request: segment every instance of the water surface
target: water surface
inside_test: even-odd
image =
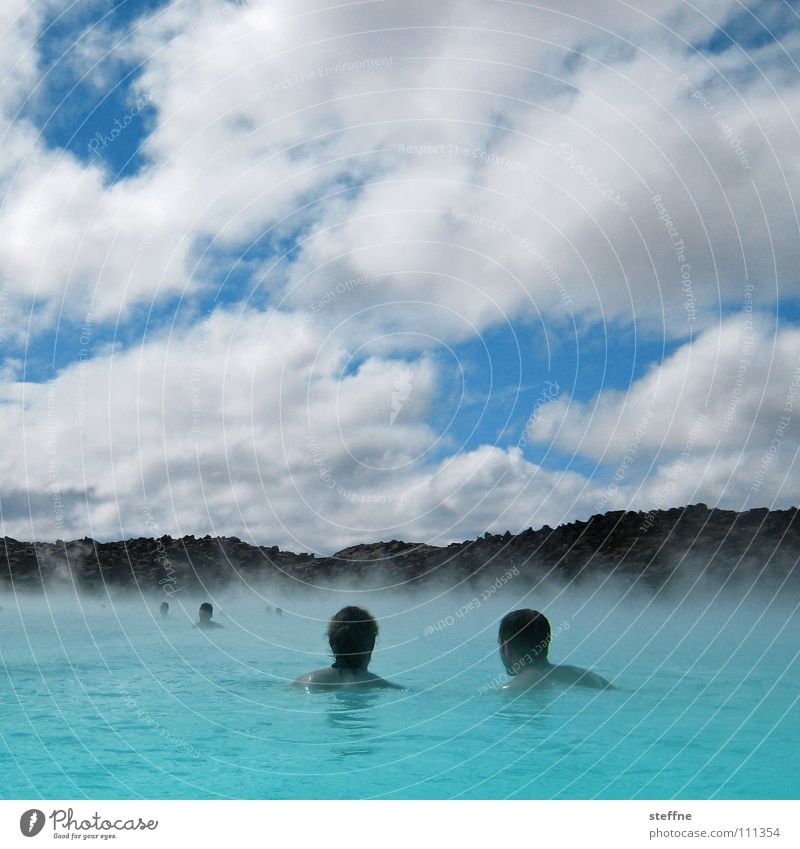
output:
[[[201,599],[173,597],[170,618],[157,617],[158,597],[78,601],[74,596],[4,597],[0,623],[0,794],[5,798],[315,799],[320,798],[521,798],[592,799],[664,798],[785,799],[800,795],[796,732],[800,724],[800,616],[790,595],[730,593],[723,597],[706,590],[654,600],[645,595],[597,594],[569,588],[525,598],[499,593],[459,617],[458,610],[474,593],[321,593],[277,596],[263,591],[215,598],[215,616],[226,628],[204,633],[190,627]],[[497,620],[510,609],[523,606],[544,609],[556,631],[550,659],[591,667],[620,687],[611,693],[582,689],[510,696],[495,692],[504,677],[496,648]],[[287,686],[295,676],[326,663],[325,618],[347,602],[365,605],[378,617],[382,631],[371,669],[407,688],[397,691],[309,694]],[[283,606],[284,615],[266,612],[266,604]]]

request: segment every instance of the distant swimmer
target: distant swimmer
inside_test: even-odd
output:
[[[522,691],[534,688],[577,685],[594,688],[613,688],[610,683],[595,673],[575,666],[550,664],[548,654],[551,637],[550,623],[542,613],[529,609],[521,609],[509,613],[501,620],[498,639],[501,658],[508,674],[513,678],[501,687],[502,691]]]
[[[159,608],[161,617],[166,618],[169,613],[169,604],[166,602],[162,602]]]
[[[283,614],[283,612],[281,608],[280,607],[276,607],[276,611],[275,609],[276,614],[282,616]]]
[[[212,622],[213,611],[213,607],[210,603],[206,602],[199,607],[199,618],[197,623],[195,623],[195,627],[205,629],[221,628],[225,626],[213,621]]]
[[[384,688],[400,688],[393,684],[368,671],[378,632],[378,627],[374,618],[364,609],[356,606],[348,606],[336,613],[329,623],[328,632],[329,643],[334,657],[334,662],[331,666],[311,672],[297,679],[294,684],[310,690]]]

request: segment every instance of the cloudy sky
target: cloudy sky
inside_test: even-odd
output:
[[[1,532],[18,539],[124,538],[143,535],[227,535],[293,550],[329,553],[358,542],[396,538],[442,544],[483,534],[559,524],[614,509],[647,510],[700,502],[732,509],[785,508],[800,502],[800,231],[796,200],[800,195],[800,15],[788,2],[654,0],[637,6],[615,0],[520,2],[508,0],[311,0],[80,0],[5,0],[0,11],[0,174]]]

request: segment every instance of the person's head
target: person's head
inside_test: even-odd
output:
[[[200,621],[207,621],[211,619],[213,614],[213,607],[210,603],[206,602],[207,603],[202,603],[199,609],[199,617]]]
[[[165,602],[160,603],[160,614],[163,618],[167,616],[169,611],[169,604]]]
[[[374,619],[365,609],[354,606],[348,606],[336,613],[329,623],[328,632],[329,643],[338,668],[366,669],[370,661],[379,627]]]
[[[550,623],[542,613],[529,609],[519,609],[508,614],[501,620],[498,638],[501,658],[508,673],[515,676],[524,666],[547,663],[551,632]]]

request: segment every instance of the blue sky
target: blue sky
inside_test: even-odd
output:
[[[701,501],[730,508],[785,507],[798,503],[796,395],[800,357],[797,207],[800,20],[791,4],[718,2],[702,14],[683,2],[658,1],[647,15],[613,1],[575,3],[569,14],[512,3],[402,4],[225,3],[218,0],[64,4],[11,2],[4,15],[0,113],[7,153],[2,170],[4,233],[0,333],[6,464],[0,509],[6,535],[28,539],[219,533],[299,550],[327,551],[383,537],[448,542],[494,531],[553,525],[613,509],[651,509]]]

